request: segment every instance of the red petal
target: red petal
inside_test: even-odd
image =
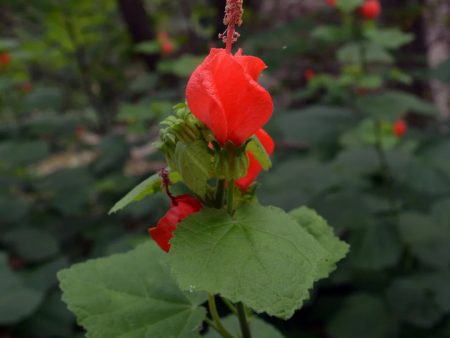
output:
[[[260,60],[256,58],[238,56],[236,57],[226,53],[223,49],[213,49],[204,62],[195,70],[190,79],[187,88],[187,98],[188,104],[193,114],[210,128],[215,137],[223,146],[228,140],[239,146],[260,129],[269,119],[273,110],[272,98],[268,92],[252,78],[259,75],[262,65]]]
[[[190,215],[201,210],[202,209],[202,205],[199,200],[189,195],[180,195],[175,198],[169,210],[164,217],[161,218],[156,227],[149,229],[149,234],[164,251],[168,252],[170,249],[170,241],[177,226],[177,224]]]
[[[254,81],[258,81],[261,72],[267,68],[267,65],[259,58],[252,56],[243,56],[242,53],[242,49],[238,49],[240,50],[236,53],[235,58],[243,67],[245,71]]]

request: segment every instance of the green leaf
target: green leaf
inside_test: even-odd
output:
[[[323,277],[323,268],[326,260],[330,258],[328,253],[316,239],[291,216],[277,208],[254,204],[238,209],[233,217],[222,210],[206,209],[184,220],[178,227],[171,242],[172,246],[170,253],[172,269],[182,289],[193,289],[206,291],[213,294],[220,294],[234,302],[241,301],[258,312],[266,312],[271,315],[289,319],[309,296],[309,291],[315,281]]]
[[[33,313],[39,306],[43,298],[43,294],[40,292],[27,287],[17,275],[12,271],[10,269],[7,262],[7,257],[4,253],[0,253],[0,288],[2,295],[0,298],[0,325],[8,325],[13,324],[22,320]]]
[[[87,330],[87,338],[118,338],[122,337],[133,338],[198,338],[197,330],[205,316],[205,310],[199,306],[205,299],[204,295],[192,294],[185,294],[178,289],[167,264],[167,255],[160,250],[153,242],[148,242],[127,253],[89,261],[59,272],[58,276],[63,292],[63,300],[77,317],[79,324]]]
[[[395,319],[390,315],[387,307],[379,297],[361,293],[353,295],[346,299],[342,308],[332,319],[327,326],[327,331],[331,338],[396,338],[398,329]]]
[[[53,235],[46,231],[30,228],[17,228],[5,234],[4,238],[1,240],[8,246],[19,256],[29,262],[38,262],[49,258],[55,255],[59,252],[59,244]]]
[[[363,0],[338,0],[336,3],[336,7],[341,10],[347,13],[349,13],[356,9],[358,7],[363,3]]]
[[[151,176],[141,183],[134,188],[113,206],[109,212],[109,214],[115,213],[123,209],[132,203],[141,201],[146,197],[161,191],[161,177],[158,173]],[[181,178],[177,172],[170,172],[169,175],[170,181],[173,183],[177,183]]]
[[[436,109],[432,104],[406,92],[392,90],[379,94],[368,95],[361,97],[356,100],[356,105],[361,111],[366,113],[375,117],[380,117],[390,119],[394,119],[398,118],[407,112],[414,112],[426,115],[433,115],[436,113]]]
[[[203,61],[203,57],[192,55],[186,54],[175,60],[167,60],[161,61],[158,65],[158,70],[164,73],[171,73],[179,77],[189,77],[199,64]]]
[[[207,188],[207,181],[212,177],[213,161],[214,159],[211,155],[207,146],[204,141],[197,141],[187,144],[181,141],[177,143],[175,151],[175,161],[178,171],[181,176],[184,183],[195,193],[200,196],[204,196]]]
[[[366,30],[365,34],[368,39],[372,41],[372,42],[381,46],[388,49],[396,49],[414,40],[414,35],[412,34],[404,33],[398,29],[394,28],[390,29],[382,29],[378,28],[374,29]]]
[[[26,166],[43,159],[49,154],[49,143],[42,141],[23,141],[19,142],[13,141],[8,141],[6,142],[0,143],[0,167],[5,166],[9,167]]]
[[[447,224],[442,224],[431,217],[422,214],[410,212],[411,213],[400,214],[398,227],[400,235],[404,243],[410,247],[413,254],[423,263],[432,267],[445,268],[449,266],[450,262],[450,226]]]
[[[301,110],[293,111],[277,116],[275,122],[282,131],[285,141],[290,142],[298,142],[320,144],[328,141],[332,143],[339,134],[353,124],[355,120],[354,115],[350,110],[337,107],[327,106],[312,106]]]
[[[159,42],[157,41],[147,41],[137,44],[135,47],[135,51],[140,53],[147,54],[156,54],[160,52],[161,51],[161,47]]]
[[[284,336],[276,329],[271,325],[261,319],[256,317],[257,318],[250,318],[249,324],[252,336],[256,338],[283,338]],[[232,335],[236,337],[240,337],[241,332],[239,322],[237,317],[233,315],[223,318],[222,322],[225,327]],[[217,333],[214,329],[210,328],[208,332],[205,336],[205,338],[221,338],[222,336]]]
[[[381,270],[386,268],[395,266],[400,259],[403,248],[395,227],[390,224],[380,223],[382,224],[372,224],[352,233],[350,240],[352,250],[348,260],[355,268],[369,270]]]
[[[259,162],[261,166],[264,170],[268,170],[271,168],[272,164],[270,157],[264,147],[258,139],[256,136],[252,137],[250,141],[248,142],[246,150],[250,152],[251,152],[255,159]]]
[[[371,43],[364,46],[364,52],[365,60],[361,60],[361,45],[356,43],[350,43],[340,48],[337,52],[337,57],[340,63],[345,64],[354,64],[361,65],[362,61],[370,63],[378,63],[389,64],[394,62],[393,57],[385,49],[380,46]]]
[[[413,278],[402,278],[394,281],[389,287],[387,291],[387,297],[391,307],[398,318],[406,322],[422,328],[429,328],[436,324],[443,316],[443,312],[429,295],[429,291],[417,280]]]
[[[336,267],[336,263],[345,257],[349,250],[349,245],[336,237],[333,230],[324,219],[313,210],[305,207],[301,207],[290,212],[289,214],[298,222],[300,226],[307,230],[309,234],[313,236],[328,253],[328,257],[321,263],[319,276],[323,278],[327,277]]]

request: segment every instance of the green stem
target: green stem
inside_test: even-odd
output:
[[[233,215],[234,211],[234,203],[235,185],[234,180],[230,180],[228,183],[228,192],[227,197],[228,195],[227,208],[227,212],[231,215]]]
[[[251,334],[245,308],[245,306],[242,302],[238,302],[240,303],[237,303],[237,308],[239,321],[242,334],[242,338],[251,338]]]
[[[216,325],[212,327],[223,337],[226,338],[234,338],[226,329],[223,325],[220,319],[220,317],[218,313],[214,295],[208,294],[208,300],[209,308],[210,312],[215,324]]]
[[[376,141],[375,146],[379,161],[380,165],[381,172],[385,181],[385,185],[387,198],[389,202],[390,208],[393,215],[395,221],[397,222],[398,218],[398,212],[396,204],[396,199],[394,189],[394,181],[391,169],[382,144],[382,126],[380,120],[375,120],[375,133]]]
[[[222,179],[218,181],[217,185],[216,196],[215,195],[216,201],[216,205],[218,209],[220,209],[222,208],[224,204],[225,194],[225,185],[226,181]]]
[[[227,299],[223,297],[221,299],[233,314],[238,315],[238,313],[236,307]]]

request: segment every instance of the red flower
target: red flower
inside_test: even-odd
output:
[[[408,124],[403,120],[399,120],[395,122],[393,126],[393,132],[398,138],[403,137],[406,133],[408,129]]]
[[[229,54],[223,49],[213,49],[203,62],[194,72],[188,82],[186,94],[189,107],[192,113],[210,129],[218,142],[223,146],[228,140],[238,146],[242,145],[246,140],[257,132],[269,119],[273,111],[273,103],[270,94],[257,82],[260,74],[266,67],[261,59],[251,56],[243,56],[241,49],[235,55]]]
[[[26,94],[30,93],[33,89],[33,87],[31,83],[30,82],[26,82],[22,84],[20,88],[22,92]]]
[[[3,53],[0,53],[0,66],[5,66],[9,65],[11,61],[11,57],[9,53],[5,52],[1,52]]]
[[[158,35],[158,41],[161,47],[163,54],[168,55],[172,54],[174,51],[174,46],[167,33],[165,32],[159,32]]]
[[[249,159],[249,166],[248,171],[246,176],[236,180],[235,184],[242,189],[246,189],[249,185],[253,183],[256,178],[262,170],[262,168],[258,161],[254,158],[253,153],[247,152]],[[273,139],[261,128],[256,134],[256,136],[259,140],[265,149],[269,156],[273,153],[275,145]]]
[[[336,5],[336,0],[326,0],[327,4],[331,7],[335,7]]]
[[[366,0],[364,4],[360,7],[360,13],[364,18],[369,20],[374,19],[380,15],[381,11],[381,6],[378,0]]]
[[[156,226],[149,229],[149,234],[164,251],[169,252],[170,248],[170,244],[169,242],[173,235],[173,232],[176,230],[177,224],[192,214],[202,210],[202,205],[199,200],[189,195],[180,195],[173,199],[169,210],[163,218],[162,217]]]
[[[309,68],[305,70],[304,75],[305,79],[308,81],[312,80],[316,75],[316,73],[313,69]]]

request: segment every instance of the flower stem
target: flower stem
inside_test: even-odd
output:
[[[242,334],[242,338],[251,338],[251,334],[245,308],[245,306],[242,302],[238,302],[240,303],[237,303],[237,308],[239,321]]]
[[[222,337],[227,338],[234,338],[226,329],[223,325],[220,319],[220,317],[218,313],[214,295],[208,294],[208,299],[209,309],[212,317],[215,324],[215,326],[212,326]]]
[[[216,194],[215,199],[216,197],[215,203],[216,201],[216,207],[221,210],[224,204],[225,194],[225,180],[222,179],[218,181],[217,185]]]
[[[221,299],[233,314],[238,315],[238,313],[236,307],[227,299],[223,297]]]
[[[227,198],[228,196],[227,205],[227,212],[231,215],[233,215],[234,211],[234,203],[235,185],[234,180],[230,180],[228,183],[228,191]]]

